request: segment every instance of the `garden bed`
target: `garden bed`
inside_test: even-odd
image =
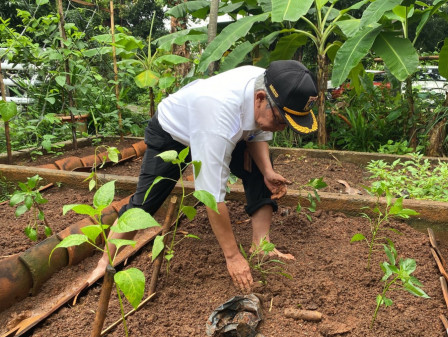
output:
[[[297,214],[294,208],[280,202],[280,209],[275,215],[271,237],[279,249],[294,255],[296,260],[286,262],[285,270],[294,277],[290,280],[279,276],[270,275],[267,284],[254,290],[263,301],[263,321],[258,330],[266,336],[412,336],[440,336],[444,331],[438,316],[446,311],[440,284],[438,270],[430,251],[428,236],[399,221],[391,225],[405,235],[390,234],[391,239],[395,242],[399,257],[416,259],[417,268],[414,274],[423,284],[423,289],[432,298],[428,299],[417,298],[404,291],[395,291],[389,295],[395,303],[390,307],[381,309],[373,330],[368,329],[376,304],[375,299],[382,289],[380,262],[387,261],[384,251],[375,253],[371,272],[365,269],[367,261],[367,247],[361,243],[350,243],[350,238],[357,232],[369,233],[368,221],[360,217],[349,217],[342,212],[322,209],[313,214],[311,223],[303,213]],[[177,246],[170,273],[161,272],[156,298],[128,320],[131,336],[205,336],[205,323],[210,313],[219,305],[240,292],[233,286],[227,272],[223,256],[209,225],[204,208],[200,207],[197,218],[181,224],[180,230],[199,236],[200,240],[186,239]],[[336,159],[323,159],[277,154],[274,159],[278,171],[294,182],[293,188],[298,188],[312,178],[323,177],[328,185],[326,192],[344,194],[346,188],[336,180],[342,180],[361,190],[367,175],[359,165],[346,163]],[[75,307],[67,304],[27,334],[31,336],[85,336],[90,334],[101,285],[96,285],[81,294]],[[0,314],[1,334],[32,314],[36,304],[55,294],[67,284],[83,277],[93,269],[99,257],[98,253],[78,265],[65,268],[44,284],[40,293],[35,297],[29,297]],[[241,202],[230,201],[229,206],[237,240],[248,251],[250,243],[250,221]],[[287,318],[283,312],[288,308],[315,310],[323,314],[322,322],[311,322]],[[146,247],[127,263],[126,267],[136,267],[143,270],[147,279],[151,276],[150,247]],[[62,199],[61,204],[68,203],[78,195],[84,197],[88,193],[63,187],[51,189],[55,199]],[[106,173],[137,176],[140,164],[138,159],[121,166],[108,167]],[[119,304],[113,296],[105,326],[119,318]],[[124,336],[123,329],[120,325],[109,335]],[[448,244],[441,242],[442,255],[448,256]],[[63,213],[60,203],[54,212]],[[59,198],[57,191],[63,192]]]

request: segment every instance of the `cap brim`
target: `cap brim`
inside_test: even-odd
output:
[[[300,134],[309,134],[315,132],[318,128],[318,124],[314,113],[310,110],[308,114],[301,116],[294,115],[283,111],[283,115],[289,126],[292,130]]]

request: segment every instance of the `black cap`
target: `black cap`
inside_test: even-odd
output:
[[[282,60],[272,62],[265,72],[265,84],[268,94],[278,107],[280,111],[291,128],[296,132],[303,134],[308,134],[316,131],[318,127],[316,118],[311,109],[316,101],[318,96],[317,85],[311,72],[300,62],[293,60]]]

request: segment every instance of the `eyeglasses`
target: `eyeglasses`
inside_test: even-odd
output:
[[[273,108],[272,104],[269,98],[266,97],[267,102],[271,111],[272,111],[274,119],[276,123],[276,124],[281,125],[287,124],[283,116],[279,117],[275,112]]]

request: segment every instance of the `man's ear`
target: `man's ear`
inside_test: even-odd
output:
[[[257,90],[255,94],[255,98],[256,102],[260,102],[261,103],[262,101],[266,99],[267,93],[263,90]]]

